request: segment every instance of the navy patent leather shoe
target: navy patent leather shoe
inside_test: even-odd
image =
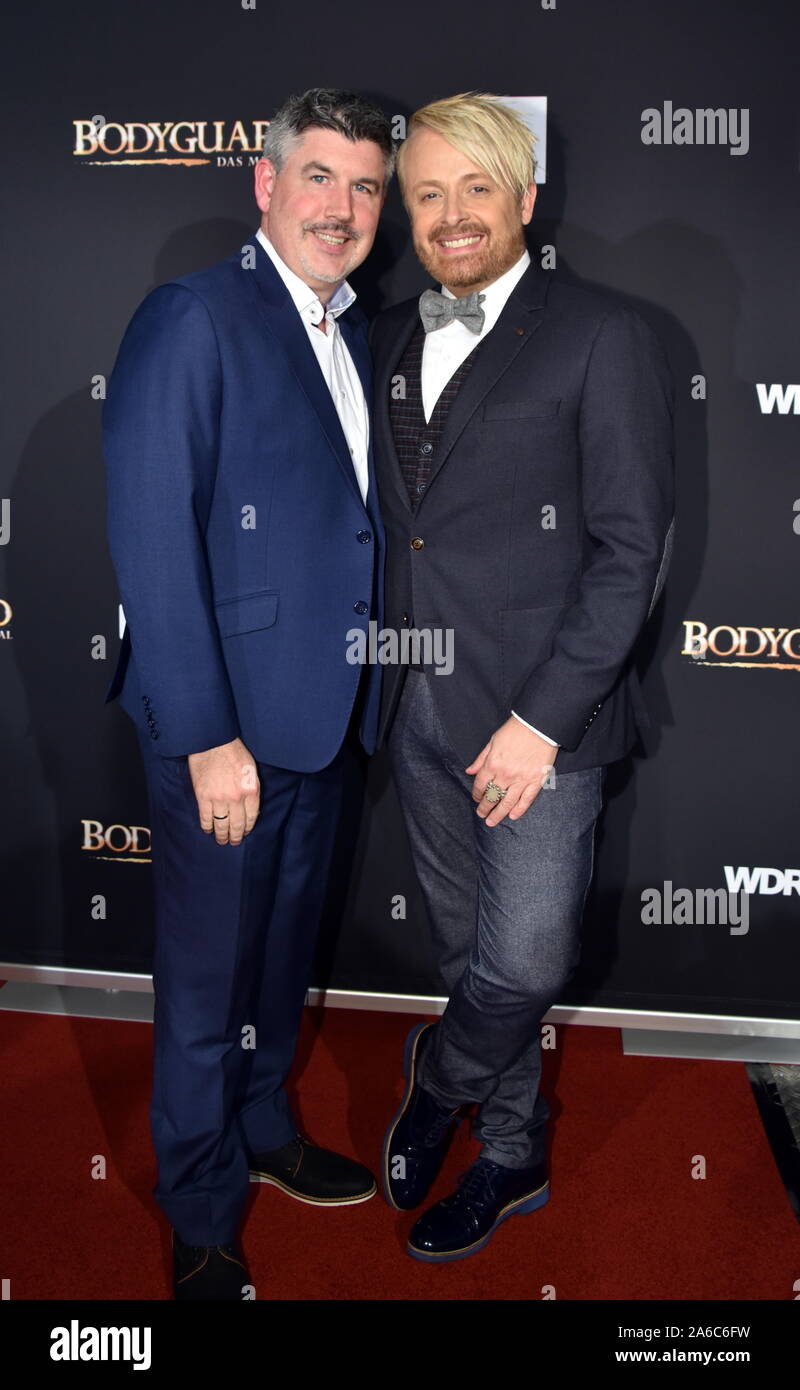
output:
[[[550,1191],[545,1162],[523,1170],[506,1168],[480,1156],[460,1178],[457,1190],[431,1207],[417,1220],[410,1234],[407,1250],[412,1257],[425,1261],[444,1262],[464,1258],[482,1249],[500,1225],[511,1215],[533,1212],[548,1202]]]
[[[435,1024],[423,1023],[414,1026],[408,1036],[404,1056],[405,1093],[400,1107],[385,1135],[382,1160],[382,1182],[385,1197],[390,1206],[402,1210],[411,1210],[424,1200],[440,1169],[458,1110],[446,1110],[416,1082],[416,1073],[421,1056],[431,1037]]]

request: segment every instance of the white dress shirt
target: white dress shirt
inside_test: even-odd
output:
[[[346,280],[336,291],[324,308],[316,293],[286,265],[260,227],[255,236],[270,258],[286,287],[303,322],[334,404],[351,454],[355,474],[362,498],[366,505],[368,483],[369,414],[360,378],[336,319],[355,301],[356,295]],[[317,327],[325,318],[326,332]]]
[[[530,264],[530,255],[526,249],[518,262],[484,290],[482,303],[485,319],[481,332],[476,334],[457,318],[445,326],[425,334],[421,369],[423,405],[426,421],[429,421],[441,392],[454,373],[476,347],[494,327],[509,296]],[[442,285],[439,290],[447,299],[456,297]]]
[[[484,297],[481,306],[486,317],[480,334],[476,334],[458,319],[454,319],[444,327],[427,333],[424,342],[421,371],[421,386],[425,420],[429,422],[437,401],[446,384],[478,344],[494,327],[510,295],[530,264],[530,255],[527,249],[515,264],[482,292]],[[555,748],[560,745],[511,710],[514,717]],[[446,287],[440,286],[440,292],[450,298],[456,298]]]

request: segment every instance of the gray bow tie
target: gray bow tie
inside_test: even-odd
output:
[[[426,333],[442,328],[455,319],[461,320],[472,333],[478,334],[482,331],[485,319],[485,312],[480,306],[485,297],[484,293],[473,292],[463,298],[451,298],[429,288],[420,295],[419,306],[420,317]]]

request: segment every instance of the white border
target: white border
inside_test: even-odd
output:
[[[556,1023],[660,1030],[664,1031],[800,1039],[800,1019],[796,1020],[599,1007],[591,1006],[554,1006],[545,1017],[545,1021]],[[151,975],[60,967],[26,965],[0,962],[0,980],[153,993]],[[307,1004],[328,1007],[417,1014],[442,1014],[447,1003],[444,997],[342,990],[311,989],[307,996]]]

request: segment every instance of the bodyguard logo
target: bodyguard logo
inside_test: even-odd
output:
[[[269,122],[265,120],[245,121],[131,121],[127,122],[107,121],[105,115],[95,115],[87,119],[73,120],[74,138],[73,154],[83,163],[94,165],[169,165],[200,166],[215,163],[217,167],[238,167],[255,164],[260,157]]]
[[[83,839],[80,847],[82,852],[90,852],[95,858],[126,862],[150,862],[149,856],[151,848],[151,832],[149,827],[133,825],[113,824],[105,826],[100,821],[84,818],[80,821],[83,827]]]
[[[742,668],[800,671],[800,628],[718,624],[711,627],[701,620],[684,620],[685,641],[680,655],[690,657],[700,666],[736,666]]]
[[[68,1328],[60,1325],[51,1330],[50,1358],[55,1361],[132,1361],[134,1371],[151,1369],[151,1328],[103,1327],[86,1326],[81,1328],[77,1319],[72,1319]]]

